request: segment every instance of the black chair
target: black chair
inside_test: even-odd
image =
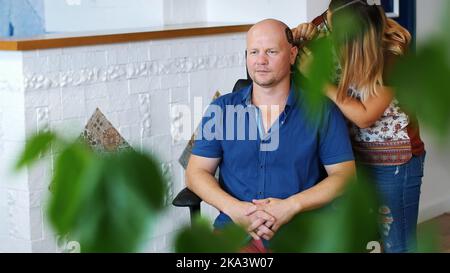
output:
[[[195,214],[200,214],[201,208],[201,204],[202,200],[194,193],[187,188],[185,188],[181,191],[180,191],[173,201],[172,204],[177,207],[188,207],[190,211],[190,215],[191,223],[192,225],[192,220]],[[248,79],[241,79],[236,82],[232,92],[235,92],[241,90],[246,87],[252,84],[252,80],[250,78],[247,73]],[[185,169],[189,158],[192,150],[192,142],[186,148],[181,157],[185,159],[184,162],[180,162]]]

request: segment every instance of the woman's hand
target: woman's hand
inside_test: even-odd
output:
[[[303,75],[307,78],[309,78],[310,74],[310,68],[313,61],[313,57],[312,53],[307,47],[303,47],[301,51],[299,53],[299,57],[298,55],[299,60],[298,64],[298,68],[302,75]]]
[[[304,23],[297,26],[297,27],[292,30],[294,39],[296,41],[312,40],[317,34],[317,30],[315,25],[311,23]]]

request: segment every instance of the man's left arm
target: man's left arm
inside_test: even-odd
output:
[[[346,185],[355,174],[356,170],[354,161],[348,161],[332,165],[324,166],[329,176],[313,187],[283,200],[280,199],[270,198],[262,200],[254,200],[254,203],[259,206],[259,208],[274,216],[276,220],[270,228],[274,233],[282,226],[287,223],[296,215],[300,213],[320,208],[328,204],[344,192]],[[258,236],[263,236],[268,231],[264,228],[260,228],[257,232]]]

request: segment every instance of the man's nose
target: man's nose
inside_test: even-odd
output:
[[[266,55],[267,54],[261,53],[259,55],[258,53],[257,60],[257,64],[260,65],[264,65],[268,64],[268,59]]]

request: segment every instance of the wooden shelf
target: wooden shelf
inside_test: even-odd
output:
[[[158,27],[141,29],[125,30],[105,32],[50,34],[22,39],[0,39],[0,50],[13,51],[22,51],[44,49],[96,45],[132,42],[150,40],[157,40],[175,38],[197,36],[212,35],[243,32],[247,32],[252,25],[246,24],[242,25],[226,23],[205,23],[203,24],[175,25],[171,26]]]

